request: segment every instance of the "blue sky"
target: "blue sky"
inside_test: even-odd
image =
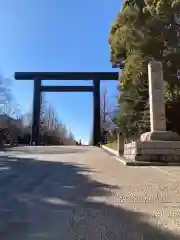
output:
[[[120,9],[121,1],[117,0],[112,1],[108,0],[87,1],[79,0],[20,0],[0,0],[0,68],[3,75],[4,76],[12,79],[12,90],[17,102],[21,107],[24,112],[30,111],[32,107],[33,87],[32,81],[14,81],[14,71],[117,71],[117,69],[112,69],[109,59],[109,48],[108,44],[109,30],[117,12]],[[45,98],[55,109],[61,119],[72,131],[77,139],[83,139],[86,143],[90,136],[92,129],[92,93],[46,93]],[[110,106],[116,105],[117,83],[108,81],[101,84],[101,89],[108,87],[109,102]],[[88,85],[92,82],[82,81],[71,82],[59,81],[46,81],[45,85],[82,85]]]

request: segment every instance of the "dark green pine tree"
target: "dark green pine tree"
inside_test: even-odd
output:
[[[179,77],[180,69],[178,62],[180,58],[179,25],[178,19],[179,9],[179,1],[171,1],[161,0],[157,1],[147,0],[126,0],[117,16],[116,20],[112,25],[110,32],[109,42],[111,49],[111,62],[118,65],[122,68],[119,79],[120,79],[120,85],[119,89],[120,93],[119,101],[120,109],[118,116],[116,117],[116,121],[127,137],[132,133],[138,135],[149,129],[148,84],[147,66],[149,61],[154,58],[163,61],[164,65],[165,96],[166,102],[168,128],[173,129],[180,133],[180,128],[175,115],[178,105],[180,108],[180,81]]]

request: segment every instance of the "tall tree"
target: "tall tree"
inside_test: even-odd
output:
[[[0,110],[1,114],[6,114],[8,113],[12,103],[12,95],[11,91],[9,87],[10,83],[10,79],[6,78],[5,79],[1,73],[0,75]]]
[[[114,119],[114,108],[113,110],[111,109],[110,108],[108,100],[108,93],[107,88],[104,88],[104,89],[101,96],[101,104],[100,108],[101,120],[101,129],[105,129],[105,130],[113,128],[114,126],[113,117]]]
[[[62,143],[62,142],[67,145],[68,144],[75,144],[74,137],[70,130],[69,132],[64,124],[62,123],[53,107],[49,104],[46,102],[45,97],[44,95],[41,95],[41,101],[40,122],[40,140],[41,144],[49,145],[58,145]],[[32,114],[26,114],[24,117],[24,128],[23,126],[24,139],[21,141],[25,141],[28,144],[31,136],[32,116]]]
[[[120,93],[119,101],[120,107],[120,113],[117,117],[117,122],[124,132],[126,136],[132,135],[132,132],[138,135],[149,129],[148,83],[147,65],[150,60],[154,58],[163,61],[164,65],[164,75],[166,94],[165,92],[168,128],[171,129],[174,124],[175,130],[180,133],[179,125],[174,115],[175,111],[180,104],[180,83],[179,79],[180,67],[178,63],[180,56],[179,23],[176,19],[179,13],[179,1],[152,0],[126,0],[117,16],[117,17],[111,28],[109,41],[111,48],[111,62],[121,68],[119,89]]]
[[[106,87],[103,91],[101,98],[100,115],[101,113],[101,129],[105,129],[107,128],[107,124],[108,110],[108,94],[107,89]]]
[[[12,138],[17,137],[20,133],[20,120],[18,120],[21,116],[21,112],[18,105],[17,105],[10,88],[11,84],[11,80],[7,78],[5,78],[1,73],[0,76],[0,146],[3,147],[3,141],[9,139],[11,142]]]

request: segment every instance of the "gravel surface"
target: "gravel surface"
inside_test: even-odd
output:
[[[43,240],[47,239],[54,240],[60,239],[65,240],[106,240],[135,239],[139,240],[166,239],[180,239],[180,167],[126,167],[102,150],[98,148],[90,147],[64,147],[17,147],[0,154],[0,240]]]

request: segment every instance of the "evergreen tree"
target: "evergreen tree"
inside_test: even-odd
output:
[[[179,23],[177,19],[179,12],[179,1],[155,0],[125,0],[121,10],[118,14],[116,19],[111,28],[110,33],[109,43],[111,47],[111,62],[119,66],[122,70],[119,76],[120,80],[120,84],[119,88],[120,92],[119,102],[120,108],[120,112],[116,118],[116,121],[122,129],[125,135],[128,136],[132,133],[138,135],[149,129],[148,82],[147,66],[149,61],[154,58],[163,61],[164,67],[165,95],[166,103],[168,128],[172,129],[172,125],[176,126],[174,130],[180,133],[180,129],[176,123],[177,119],[174,114],[180,104],[180,83],[179,78],[180,68],[178,62],[180,58]]]

